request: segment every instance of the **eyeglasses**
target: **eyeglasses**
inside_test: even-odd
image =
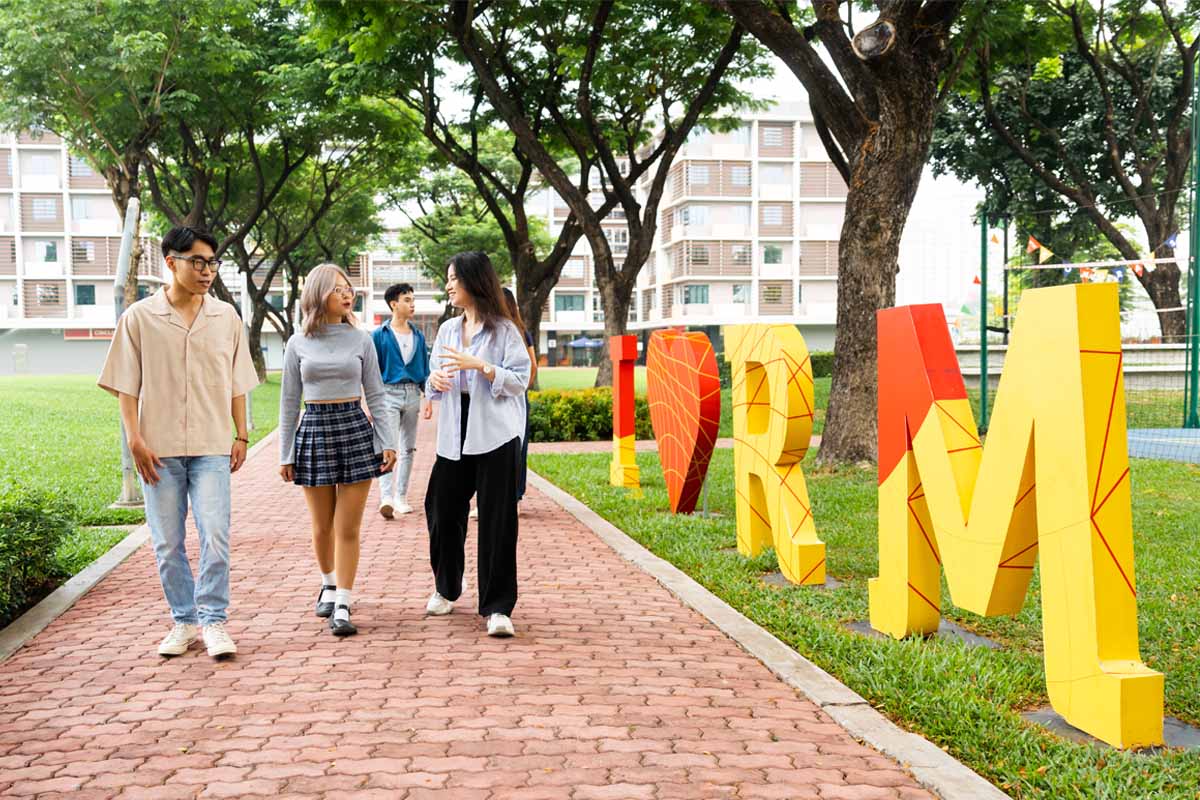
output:
[[[171,254],[172,258],[188,262],[194,271],[202,274],[206,271],[218,272],[223,264],[223,260],[217,259],[208,260],[201,256],[187,256],[179,254]]]
[[[353,296],[355,292],[352,287],[344,286],[335,287],[334,291],[345,296]]]

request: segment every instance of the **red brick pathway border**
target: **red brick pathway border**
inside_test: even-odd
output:
[[[309,551],[307,516],[298,488],[280,483],[269,446],[235,476],[232,632],[241,648],[236,660],[216,664],[197,648],[176,660],[159,659],[154,648],[169,624],[149,548],[142,548],[0,667],[0,796],[168,799],[214,797],[447,799],[622,798],[931,798],[897,763],[853,739],[845,730],[648,575],[631,565],[543,494],[533,489],[522,506],[521,597],[514,617],[519,636],[506,642],[486,638],[469,592],[451,617],[425,618],[423,606],[431,587],[421,513],[390,523],[369,512],[354,611],[361,636],[336,641],[310,610],[319,579]],[[423,425],[412,496],[420,498],[433,458],[432,425]]]

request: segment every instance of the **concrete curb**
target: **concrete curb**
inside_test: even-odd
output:
[[[0,631],[0,664],[5,661],[65,612],[105,577],[150,539],[150,532],[147,524],[142,524],[87,567],[75,575],[31,609]],[[248,451],[247,462],[270,443],[275,441],[275,432],[271,432]]]
[[[591,530],[621,556],[653,577],[685,603],[705,617],[787,683],[803,693],[855,737],[898,761],[924,786],[945,800],[1000,800],[1010,797],[932,743],[917,735],[901,729],[869,705],[862,697],[717,597],[674,566],[650,552],[571,495],[530,470],[529,481]]]

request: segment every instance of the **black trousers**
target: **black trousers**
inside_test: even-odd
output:
[[[470,498],[477,494],[478,520],[478,569],[479,613],[485,616],[495,613],[511,615],[517,599],[517,468],[522,438],[516,437],[487,454],[463,455],[456,461],[439,456],[433,467],[425,500],[425,508],[430,540],[430,559],[438,593],[450,601],[459,599],[465,563],[465,545]],[[469,405],[468,398],[464,396],[462,400],[461,432],[465,442]]]

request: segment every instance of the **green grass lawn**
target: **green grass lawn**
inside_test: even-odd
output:
[[[112,510],[107,507],[119,497],[121,482],[118,401],[95,385],[95,376],[77,376],[24,376],[0,378],[0,452],[5,453],[0,478],[66,493],[80,507],[80,525],[103,525],[142,522],[142,511]],[[252,445],[276,427],[278,416],[279,375],[270,375],[266,384],[252,392],[253,414],[256,427],[250,438]]]
[[[579,367],[541,367],[538,371],[538,379],[540,390],[566,390],[591,388],[594,384],[597,372],[597,368]],[[814,387],[816,411],[814,422],[814,433],[819,434],[823,428],[823,423],[828,402],[831,378],[815,378]],[[732,408],[729,389],[722,389],[721,418],[719,432],[719,437],[732,437]],[[645,395],[647,388],[645,367],[639,365],[635,370],[635,392],[639,395]]]
[[[874,469],[817,470],[809,458],[808,479],[820,536],[827,545],[828,572],[844,583],[837,591],[767,587],[758,578],[778,565],[770,549],[751,561],[729,550],[736,542],[732,451],[717,450],[710,466],[708,507],[724,516],[707,519],[669,514],[660,465],[654,452],[637,454],[645,496],[639,501],[608,485],[608,455],[530,455],[530,467],[571,493],[617,526],[847,684],[897,723],[924,735],[1017,798],[1200,798],[1200,752],[1128,753],[1068,742],[1021,721],[1018,711],[1047,704],[1041,647],[1041,608],[1037,573],[1022,612],[1015,618],[984,618],[955,609],[943,598],[944,616],[1004,644],[1004,650],[973,649],[952,641],[884,640],[860,636],[843,629],[843,623],[868,618],[867,579],[877,574],[876,486]],[[1191,465],[1139,460],[1132,462],[1141,652],[1148,665],[1165,673],[1167,714],[1200,724],[1200,560],[1196,559],[1194,535],[1200,521],[1200,470]]]

